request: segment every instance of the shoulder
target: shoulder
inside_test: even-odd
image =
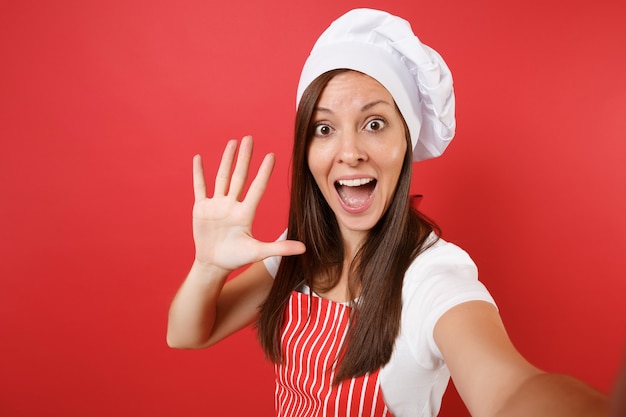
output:
[[[415,345],[420,345],[427,350],[431,351],[436,357],[442,358],[433,340],[433,332],[435,324],[442,315],[453,307],[465,302],[479,300],[488,302],[495,305],[495,301],[487,289],[478,279],[478,269],[468,253],[455,244],[439,239],[415,259],[408,269],[404,278],[402,296],[403,303],[402,326]]]
[[[417,257],[408,268],[404,278],[403,287],[403,298],[405,302],[417,298],[421,306],[436,305],[441,308],[472,299],[492,300],[485,287],[478,279],[478,269],[475,263],[467,252],[456,245],[439,238]],[[428,239],[437,239],[433,235]]]
[[[438,279],[477,279],[478,271],[475,263],[467,252],[458,246],[441,238],[439,238],[433,233],[428,239],[426,243],[429,247],[416,257],[407,270],[405,278],[405,284],[416,284],[420,281]]]

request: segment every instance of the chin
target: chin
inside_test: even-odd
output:
[[[361,218],[345,218],[350,216],[343,215],[336,218],[341,228],[349,231],[367,233],[376,225],[380,218],[380,216],[368,215]]]

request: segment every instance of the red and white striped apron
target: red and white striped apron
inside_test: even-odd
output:
[[[360,377],[342,381],[339,385],[332,386],[336,365],[335,359],[347,332],[350,307],[315,296],[293,292],[286,309],[281,336],[283,364],[275,366],[276,380],[275,406],[279,417],[344,416],[372,417],[385,416],[393,417],[384,403],[377,371]]]

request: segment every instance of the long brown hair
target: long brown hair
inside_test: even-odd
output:
[[[348,283],[351,299],[355,298],[358,289],[358,302],[352,304],[349,330],[340,354],[335,383],[379,369],[389,361],[400,328],[402,285],[405,272],[418,254],[425,249],[425,242],[433,230],[439,234],[437,226],[411,206],[409,199],[412,163],[412,149],[408,130],[405,126],[408,145],[398,183],[390,205],[376,225],[372,228],[350,264]],[[288,225],[288,238],[303,242],[308,250],[302,255],[283,258],[268,297],[262,305],[257,326],[259,339],[267,357],[275,363],[282,362],[280,335],[285,307],[293,291],[304,283],[314,290],[325,291],[335,286],[339,281],[345,257],[339,229],[335,216],[316,184],[307,164],[307,153],[312,134],[311,120],[319,97],[328,82],[336,75],[347,70],[339,69],[322,74],[307,87],[298,106],[295,125],[290,206]]]

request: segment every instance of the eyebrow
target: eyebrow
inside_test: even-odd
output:
[[[384,104],[393,107],[391,104],[384,100],[377,100],[372,102],[371,102],[364,105],[361,109],[362,112],[368,110],[373,107],[377,106],[379,104]],[[319,112],[333,113],[334,112],[330,109],[325,107],[315,107],[314,111]]]

